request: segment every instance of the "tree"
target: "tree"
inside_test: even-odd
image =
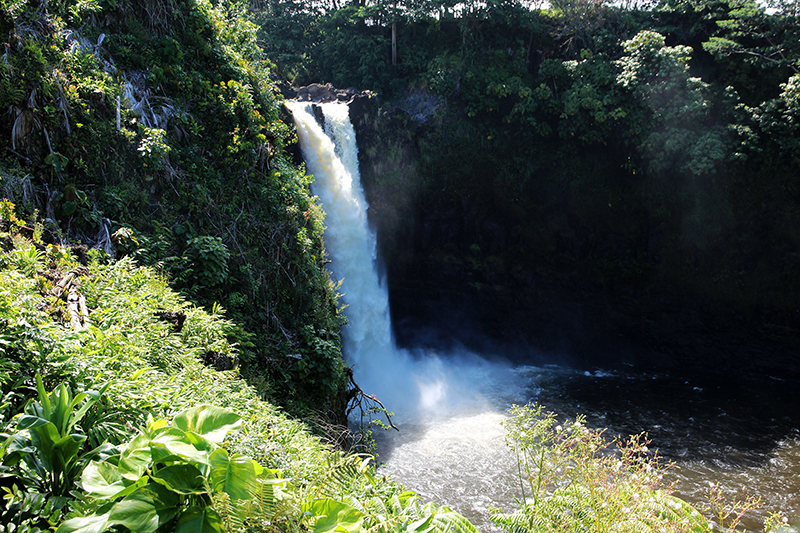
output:
[[[697,176],[716,172],[716,166],[727,158],[729,141],[725,128],[714,120],[711,103],[706,96],[708,85],[698,78],[690,77],[688,65],[692,50],[687,46],[666,47],[664,35],[651,31],[642,31],[634,38],[623,43],[626,54],[617,62],[621,69],[617,82],[635,97],[642,107],[641,114],[635,121],[641,130],[639,149],[649,171],[658,174],[679,171],[687,175]]]
[[[768,14],[764,6],[758,4],[753,0],[735,0],[730,3],[733,8],[729,14],[729,18],[717,21],[720,30],[718,35],[713,36],[701,46],[718,58],[739,55],[750,61],[759,63],[764,67],[788,68],[800,74],[800,28],[795,13],[797,8],[788,5],[783,8],[784,13],[773,15]],[[784,12],[793,12],[789,16]]]
[[[556,39],[562,42],[565,50],[570,57],[576,57],[582,49],[593,49],[593,36],[605,24],[609,9],[609,4],[607,0],[553,0],[551,4],[552,12],[556,20],[556,26],[553,32]]]

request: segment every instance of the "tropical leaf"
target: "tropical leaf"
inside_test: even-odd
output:
[[[65,521],[56,529],[56,533],[102,533],[106,531],[109,523],[109,514],[93,515],[86,517],[73,518]]]
[[[161,469],[155,474],[151,476],[152,480],[163,485],[172,491],[182,495],[197,494],[203,494],[207,492],[205,485],[205,478],[198,468],[189,464],[175,464]]]
[[[122,450],[119,461],[119,468],[122,477],[134,481],[138,480],[144,473],[152,461],[152,452],[149,444],[151,440],[150,437],[144,434],[139,434],[129,442],[127,446]]]
[[[358,533],[365,517],[363,513],[351,506],[339,501],[328,499],[321,499],[308,503],[303,506],[303,512],[311,513],[315,518],[313,529],[314,533],[344,532],[347,533]]]
[[[212,442],[221,442],[227,434],[239,428],[241,424],[241,418],[233,412],[219,407],[208,405],[201,405],[179,413],[173,421],[173,426],[187,432],[191,432],[199,434]]]
[[[253,498],[257,493],[255,463],[251,458],[237,454],[229,455],[225,449],[217,449],[210,455],[209,460],[211,468],[208,478],[212,493],[221,492],[227,493],[232,500],[243,500]]]
[[[94,497],[100,499],[118,499],[123,498],[146,483],[147,477],[140,479],[135,482],[122,477],[118,466],[108,461],[92,461],[87,465],[82,474],[81,479],[81,485],[83,489]]]
[[[193,506],[181,513],[174,533],[221,533],[226,530],[220,517],[213,509],[206,507]]]
[[[109,514],[109,522],[123,526],[137,533],[151,533],[176,516],[180,509],[180,498],[168,489],[156,483],[150,483],[138,489],[119,502],[114,505]]]

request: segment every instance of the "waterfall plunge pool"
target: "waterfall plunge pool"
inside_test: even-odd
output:
[[[310,173],[317,179],[313,187],[327,213],[325,238],[334,278],[342,280],[349,324],[342,331],[344,352],[359,384],[369,394],[377,394],[391,410],[398,411],[395,420],[403,431],[378,434],[379,472],[393,477],[425,498],[448,506],[470,518],[482,531],[496,531],[488,519],[489,507],[510,511],[520,496],[515,458],[505,444],[502,422],[510,405],[536,402],[564,417],[585,414],[588,424],[620,436],[647,432],[662,456],[676,463],[669,475],[676,484],[676,495],[694,503],[702,501],[711,482],[726,496],[744,490],[762,500],[762,509],[752,512],[743,524],[752,531],[760,530],[764,515],[782,510],[793,521],[800,519],[800,417],[797,385],[775,380],[720,381],[673,375],[602,372],[584,373],[557,366],[517,367],[486,361],[476,355],[438,356],[398,350],[393,344],[387,292],[375,269],[375,237],[368,227],[367,208],[359,178],[356,141],[346,104],[318,104],[326,120],[320,125],[308,103],[292,102],[287,104],[294,116],[303,155]]]
[[[605,430],[608,437],[647,433],[652,442],[650,446],[664,461],[674,463],[663,481],[675,484],[675,495],[696,505],[707,501],[712,483],[727,502],[744,496],[761,499],[761,507],[746,514],[741,526],[753,532],[762,530],[763,520],[772,512],[782,511],[795,525],[800,517],[800,414],[797,409],[800,392],[795,384],[769,379],[727,381],[662,373],[580,372],[556,365],[538,367],[522,366],[511,369],[514,379],[509,380],[506,366],[498,376],[484,366],[477,370],[470,399],[445,404],[442,413],[419,411],[411,418],[398,413],[399,432],[382,432],[377,435],[379,472],[419,492],[422,497],[450,507],[468,517],[482,532],[499,531],[488,519],[489,507],[512,511],[521,495],[514,455],[506,446],[502,423],[511,404],[539,403],[565,419],[585,414],[588,426]],[[455,367],[473,364],[454,358],[449,361]],[[462,368],[461,375],[470,374]]]

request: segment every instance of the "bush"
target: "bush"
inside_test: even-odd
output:
[[[490,520],[510,533],[579,531],[633,533],[671,531],[711,533],[712,529],[707,520],[690,504],[670,495],[661,485],[663,470],[656,457],[647,449],[647,442],[641,435],[609,445],[602,431],[587,428],[581,416],[571,423],[559,424],[553,413],[544,414],[541,406],[514,406],[511,411],[512,418],[507,424],[509,444],[517,454],[520,472],[521,508],[513,513],[504,513],[493,509]]]

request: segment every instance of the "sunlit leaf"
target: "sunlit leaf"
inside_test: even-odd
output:
[[[86,517],[73,518],[65,521],[56,529],[56,533],[103,533],[107,529],[109,518],[109,514],[93,515]]]
[[[176,464],[161,469],[151,477],[154,481],[163,485],[174,492],[185,495],[192,494],[202,494],[207,493],[204,484],[205,477],[202,474],[195,466],[187,464]]]
[[[316,519],[313,529],[314,533],[344,532],[349,533],[356,533],[360,531],[362,523],[365,517],[363,513],[347,504],[335,500],[327,499],[320,499],[304,505],[302,511],[311,513]]]
[[[131,482],[125,483],[120,473],[119,467],[108,462],[99,462],[93,461],[87,465],[82,474],[81,479],[81,485],[85,491],[91,493],[93,497],[104,498],[109,498],[118,494],[128,486]]]
[[[241,424],[241,418],[233,412],[225,409],[209,405],[201,405],[185,411],[177,415],[173,422],[173,426],[188,432],[194,432],[204,437],[213,442],[221,442],[227,434],[239,428]]]
[[[109,521],[123,526],[137,533],[150,533],[173,518],[178,513],[180,501],[179,496],[161,485],[154,483],[150,483],[137,490],[115,505],[110,512]]]
[[[251,458],[237,454],[230,455],[223,449],[219,449],[212,453],[209,459],[211,470],[209,477],[209,482],[214,493],[224,492],[228,494],[232,500],[242,500],[252,498],[256,492],[256,478],[254,462]]]

